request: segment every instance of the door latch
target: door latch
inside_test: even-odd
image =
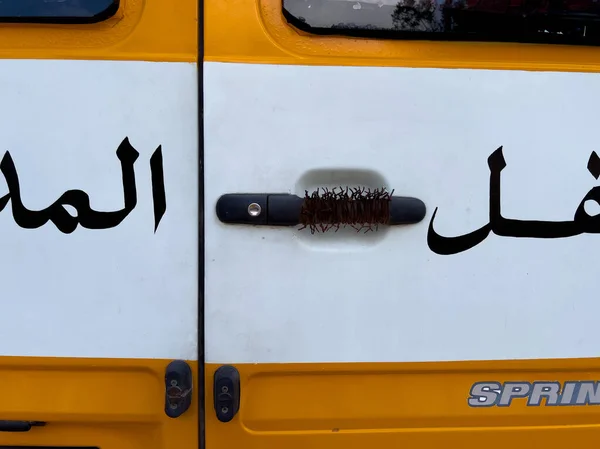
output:
[[[174,360],[167,366],[165,374],[165,413],[172,418],[176,418],[180,416],[188,410],[191,404],[193,387],[193,380],[191,368],[185,361],[179,360]]]
[[[214,375],[214,405],[217,418],[222,422],[228,422],[232,420],[239,410],[240,402],[240,378],[238,370],[234,367],[229,365],[225,365],[218,368]]]

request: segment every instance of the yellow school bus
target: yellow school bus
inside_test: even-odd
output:
[[[600,334],[595,255],[600,231],[600,149],[595,117],[600,90],[600,8],[591,0],[180,0],[9,0],[0,2],[0,226],[1,308],[0,319],[0,448],[205,449],[479,448],[593,447],[600,432]]]

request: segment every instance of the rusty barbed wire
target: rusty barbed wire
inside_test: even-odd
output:
[[[394,191],[387,192],[385,188],[371,190],[364,187],[353,188],[340,186],[330,190],[326,188],[317,189],[310,194],[306,191],[300,215],[301,229],[309,228],[312,235],[316,232],[326,232],[334,229],[335,233],[342,227],[350,226],[358,232],[362,231],[367,232],[377,230],[380,225],[388,224],[390,216],[390,202]]]

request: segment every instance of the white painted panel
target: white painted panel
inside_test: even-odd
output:
[[[205,63],[206,272],[206,357],[208,362],[313,362],[462,360],[600,356],[600,296],[598,291],[600,235],[587,234],[561,239],[514,238],[492,235],[469,251],[443,257],[431,251],[427,243],[428,224],[437,206],[436,231],[447,236],[467,234],[489,221],[489,172],[487,158],[502,144],[507,165],[502,174],[502,212],[505,217],[526,220],[571,220],[583,196],[598,183],[586,168],[591,151],[600,151],[598,124],[599,74],[349,67],[312,67]],[[324,239],[295,229],[229,226],[219,223],[213,208],[220,194],[238,192],[302,192],[302,181],[310,170],[323,169],[367,169],[378,173],[396,194],[419,197],[428,205],[427,217],[417,225],[389,229],[379,238]]]
[[[8,150],[17,169],[24,206],[36,210],[47,208],[68,189],[81,189],[87,193],[95,210],[111,211],[123,208],[123,188],[120,162],[115,151],[126,136],[140,155],[134,165],[137,187],[137,205],[117,227],[92,230],[79,227],[71,234],[62,233],[50,222],[34,230],[18,227],[11,211],[12,200],[0,214],[0,355],[179,358],[195,359],[197,355],[197,173],[198,161],[196,68],[194,64],[126,62],[0,60],[0,157]],[[162,148],[167,209],[156,232],[154,224],[150,158],[160,144]],[[0,175],[0,197],[8,191],[4,176]]]

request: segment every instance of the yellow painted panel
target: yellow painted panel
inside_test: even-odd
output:
[[[170,61],[181,61],[192,62],[197,60],[198,41],[198,0],[121,0],[121,6],[116,15],[106,21],[94,24],[75,25],[29,24],[0,24],[0,58],[91,59]]]
[[[419,67],[506,69],[576,71],[600,71],[600,47],[506,43],[446,42],[386,40],[312,35],[299,31],[288,24],[282,14],[282,0],[205,0],[205,61],[322,65],[402,66]]]
[[[0,445],[95,446],[105,449],[167,449],[175,447],[185,449],[198,447],[198,401],[194,399],[189,410],[177,419],[168,418],[164,412],[164,371],[170,360],[54,358],[0,357],[0,420],[46,421],[46,426],[33,428],[27,432],[0,432]],[[198,362],[188,362],[192,368],[197,398]]]
[[[219,365],[208,365],[206,380],[206,440],[208,449],[242,447],[249,449],[301,449],[342,449],[376,447],[455,447],[463,449],[498,448],[559,448],[576,441],[580,443],[600,439],[600,406],[527,407],[524,400],[515,399],[510,407],[469,407],[467,401],[472,384],[476,382],[600,380],[600,359],[575,360],[427,363],[281,364],[236,365],[241,374],[241,405],[239,414],[229,423],[221,423],[216,419],[212,402],[212,377]]]

